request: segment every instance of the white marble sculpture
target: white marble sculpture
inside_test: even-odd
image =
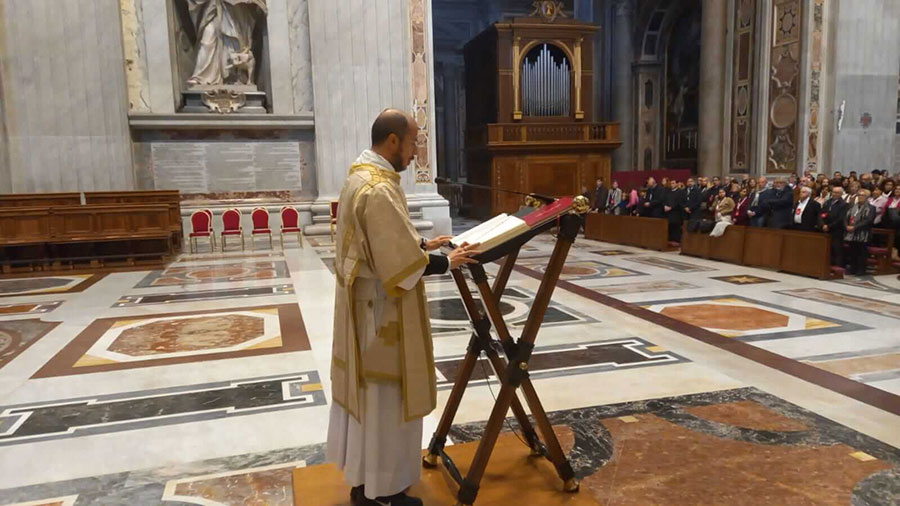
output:
[[[197,57],[193,73],[188,83],[192,88],[228,85],[254,85],[255,58],[252,50],[253,36],[259,8],[264,15],[267,11],[266,0],[187,0],[190,16],[196,31]]]

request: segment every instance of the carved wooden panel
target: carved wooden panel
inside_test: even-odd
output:
[[[753,110],[753,81],[755,28],[756,28],[755,16],[757,0],[737,0],[735,12],[735,35],[733,45],[733,67],[731,159],[731,173],[749,173],[753,149],[752,118]]]
[[[772,5],[773,35],[770,51],[770,71],[767,150],[767,173],[797,173],[799,157],[799,102],[802,28],[801,7],[800,0],[775,0]]]

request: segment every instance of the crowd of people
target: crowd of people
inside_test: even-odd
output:
[[[718,237],[731,224],[828,233],[832,235],[832,265],[847,267],[850,274],[864,274],[868,255],[867,246],[873,239],[872,228],[887,228],[896,230],[896,242],[900,243],[900,184],[885,171],[875,170],[861,174],[853,170],[845,177],[840,171],[831,175],[806,173],[801,177],[752,178],[744,174],[740,179],[729,177],[690,177],[685,181],[663,178],[658,182],[651,176],[644,186],[623,191],[615,180],[609,188],[602,179],[598,179],[593,192],[586,191],[585,195],[591,202],[592,211],[620,215],[629,215],[667,219],[669,224],[669,241],[680,242],[684,223],[691,232],[706,232]],[[895,244],[894,255],[899,244]]]

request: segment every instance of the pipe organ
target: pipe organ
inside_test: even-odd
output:
[[[522,95],[524,116],[569,116],[571,107],[571,81],[569,60],[562,54],[558,60],[546,42],[523,59],[522,66]]]
[[[620,146],[618,124],[596,122],[594,116],[593,89],[593,43],[598,26],[562,17],[524,17],[496,23],[470,41],[464,48],[466,75],[466,161],[469,182],[495,188],[557,196],[576,195],[594,186],[596,178],[610,179],[611,151]],[[513,194],[465,188],[462,211],[479,219],[502,212],[515,212],[521,204],[521,198]]]

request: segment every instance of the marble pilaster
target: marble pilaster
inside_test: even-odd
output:
[[[633,144],[634,114],[632,72],[632,67],[634,55],[631,30],[634,12],[634,6],[630,0],[615,0],[610,4],[613,10],[612,65],[612,120],[620,123],[620,137],[622,141],[622,146],[613,152],[613,170],[630,170],[634,169],[633,153],[634,149]]]
[[[702,13],[700,83],[698,173],[705,176],[723,175],[726,169],[723,157],[723,133],[725,129],[724,119],[725,67],[725,58],[727,15],[727,3],[720,0],[702,0]]]
[[[328,233],[327,216],[329,201],[336,198],[350,165],[362,150],[371,145],[370,132],[372,122],[383,109],[392,107],[410,110],[416,114],[419,130],[415,163],[403,175],[403,186],[409,197],[410,208],[422,222],[431,222],[427,228],[440,233],[450,233],[449,205],[437,194],[432,179],[435,165],[433,83],[432,64],[431,3],[424,0],[337,0],[332,2],[309,2],[310,43],[316,118],[316,173],[319,199],[312,207],[315,225],[306,228],[306,234]],[[383,30],[359,29],[369,25],[380,26]]]
[[[150,110],[156,114],[174,113],[176,109],[175,83],[172,75],[177,75],[170,51],[169,15],[167,5],[167,0],[141,0],[143,19],[143,30],[145,41],[145,47],[149,48],[146,57],[149,90]]]
[[[267,28],[269,40],[267,45],[269,52],[268,57],[270,62],[269,67],[272,94],[270,98],[273,114],[294,114],[294,93],[291,63],[291,51],[294,46],[290,42],[290,22],[286,0],[268,0]],[[294,35],[304,36],[304,33]]]
[[[307,0],[288,0],[287,4],[291,53],[291,85],[293,90],[294,112],[300,114],[313,112],[313,86],[312,82],[309,31],[309,13]]]

